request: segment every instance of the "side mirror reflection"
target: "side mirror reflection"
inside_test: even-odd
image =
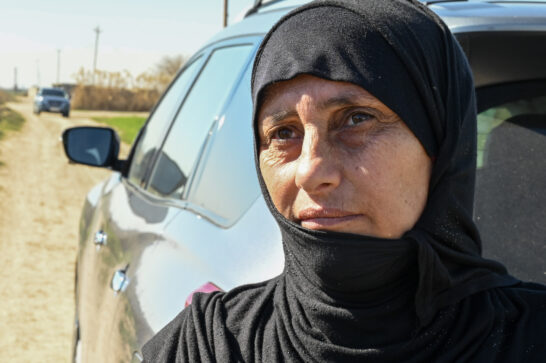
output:
[[[74,127],[64,131],[62,136],[65,153],[70,160],[76,163],[99,167],[110,167],[115,168],[118,158],[119,148],[120,144],[118,135],[112,128],[88,127]]]
[[[163,196],[170,196],[182,186],[186,184],[187,180],[186,176],[179,167],[177,163],[173,160],[165,153],[161,151],[158,157],[156,169],[156,173],[154,173],[150,183],[150,188],[156,191]]]

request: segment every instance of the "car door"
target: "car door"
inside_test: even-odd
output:
[[[185,96],[164,140],[155,146],[152,168],[139,173],[146,176],[145,182],[138,185],[131,181],[132,172],[112,191],[112,204],[131,204],[132,224],[126,214],[111,214],[110,227],[115,229],[123,249],[129,251],[125,257],[120,259],[116,267],[123,273],[123,279],[128,282],[116,296],[118,303],[108,342],[110,346],[108,360],[117,361],[138,360],[138,351],[145,342],[180,311],[190,291],[186,286],[197,287],[194,277],[202,268],[187,250],[185,243],[186,236],[206,233],[194,223],[195,217],[188,223],[181,225],[179,232],[173,235],[169,226],[181,222],[176,216],[184,212],[188,205],[187,194],[193,184],[194,177],[204,151],[213,131],[220,121],[219,117],[225,104],[229,103],[234,89],[240,80],[243,72],[249,67],[252,55],[256,48],[256,37],[231,40],[216,44],[203,52],[204,64],[188,92]],[[211,241],[201,240],[200,243],[205,244]],[[189,280],[195,283],[184,285]]]
[[[144,204],[133,191],[143,185],[149,169],[153,164],[156,151],[181,103],[184,96],[204,62],[202,56],[198,56],[187,65],[170,87],[150,116],[132,152],[132,166],[127,179],[115,172],[99,191],[101,196],[95,209],[95,213],[87,219],[88,225],[86,233],[81,241],[78,263],[78,280],[77,289],[79,328],[79,336],[81,344],[81,358],[87,362],[107,362],[112,360],[111,331],[119,328],[119,324],[114,318],[119,300],[119,294],[126,288],[128,281],[125,277],[125,272],[129,268],[134,251],[147,241],[156,239],[161,235],[162,225],[166,223],[174,212],[160,206]]]

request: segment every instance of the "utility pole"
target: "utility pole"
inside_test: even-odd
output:
[[[227,27],[228,17],[228,0],[224,0],[224,4],[223,21],[223,26],[224,28]]]
[[[40,76],[39,59],[36,59],[36,68],[37,74],[36,72],[37,78],[37,86],[39,89],[40,85],[41,87]]]
[[[17,67],[14,67],[14,92],[17,92],[18,91],[17,80]]]
[[[59,49],[57,49],[57,74],[56,83],[59,84],[60,82],[60,56],[61,50]]]
[[[94,52],[93,69],[93,73],[92,77],[93,81],[93,85],[95,83],[95,79],[96,67],[97,59],[98,45],[99,35],[101,32],[101,30],[98,25],[94,30],[96,32],[95,47]]]

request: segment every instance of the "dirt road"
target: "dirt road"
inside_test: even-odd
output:
[[[68,362],[70,355],[74,309],[74,267],[76,255],[78,223],[86,192],[94,185],[109,175],[107,170],[68,164],[59,138],[63,129],[78,124],[94,124],[82,116],[64,120],[60,115],[43,113],[39,116],[33,115],[30,100],[26,99],[21,103],[13,103],[8,106],[21,113],[27,120],[21,132],[10,134],[0,142],[0,159],[6,164],[0,167],[0,362]]]

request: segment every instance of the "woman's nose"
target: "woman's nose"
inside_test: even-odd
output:
[[[304,190],[311,195],[316,194],[327,193],[337,187],[341,180],[341,172],[342,160],[336,160],[336,154],[334,148],[328,144],[327,140],[316,132],[306,132],[303,139],[301,151],[297,161],[297,167],[295,181],[297,187]]]

